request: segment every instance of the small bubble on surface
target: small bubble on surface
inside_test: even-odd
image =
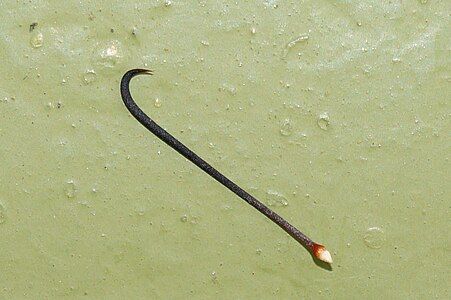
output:
[[[141,217],[145,215],[146,213],[146,209],[142,207],[138,208],[135,210],[135,211],[137,215]]]
[[[221,208],[223,210],[228,211],[232,210],[232,207],[230,205],[224,204],[226,205],[222,205]]]
[[[278,8],[278,0],[266,0],[262,3],[267,7],[274,8]]]
[[[160,108],[162,104],[161,100],[159,98],[155,98],[154,105],[156,108]]]
[[[43,34],[39,32],[32,35],[30,39],[30,43],[33,48],[37,48],[42,47],[43,43]]]
[[[211,280],[212,278],[213,283],[217,283],[217,279],[218,280],[216,271],[212,271],[210,275],[211,275]]]
[[[5,209],[4,205],[0,202],[0,225],[5,223],[6,221],[6,216]]]
[[[288,136],[292,134],[292,130],[293,130],[291,122],[291,120],[287,118],[282,123],[280,131],[280,134],[284,136]]]
[[[385,241],[385,235],[383,231],[383,230],[378,227],[371,227],[366,230],[366,231],[363,237],[364,242],[366,246],[372,249],[377,249],[381,248]]]
[[[188,217],[185,213],[184,215],[180,217],[181,222],[186,223],[188,221]]]
[[[83,77],[84,83],[88,85],[92,83],[96,80],[97,75],[95,71],[92,69],[88,70],[86,70],[86,71],[83,75]]]
[[[268,190],[267,193],[268,197],[267,198],[267,202],[268,206],[288,206],[288,202],[285,196],[282,194],[274,190]]]
[[[98,62],[99,64],[105,67],[110,68],[114,67],[122,56],[121,53],[121,44],[116,40],[112,40],[105,44],[106,45],[101,45],[101,47],[99,51],[99,57],[100,55]]]
[[[190,219],[190,223],[193,224],[198,224],[199,222],[199,218],[196,216],[191,216]]]
[[[327,112],[324,112],[320,114],[318,118],[317,123],[320,128],[321,129],[326,131],[327,130],[328,130],[330,124],[330,120],[329,116]]]
[[[63,105],[64,104],[60,101],[55,102],[57,103],[53,102],[47,102],[47,104],[45,104],[45,106],[48,110],[55,109],[55,108],[60,109]]]
[[[223,83],[221,87],[220,86],[219,91],[225,91],[229,93],[230,95],[235,96],[237,93],[237,88],[235,86],[225,83]]]
[[[74,198],[77,192],[76,184],[75,184],[74,180],[71,179],[66,182],[65,192],[66,196],[66,197],[70,199],[70,198]]]

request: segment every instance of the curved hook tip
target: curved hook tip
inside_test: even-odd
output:
[[[153,75],[153,70],[145,69],[135,69],[131,71],[136,71],[134,72],[136,75],[140,74]]]
[[[127,78],[127,77],[131,79],[132,78],[138,75],[153,75],[153,71],[148,69],[144,69],[136,68],[138,69],[133,69],[128,71],[124,74],[123,78]]]

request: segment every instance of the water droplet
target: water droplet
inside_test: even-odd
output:
[[[158,108],[161,107],[162,103],[160,99],[158,98],[156,98],[154,104],[154,106]]]
[[[74,180],[68,180],[67,183],[65,190],[65,195],[66,193],[67,198],[74,198],[77,192],[76,184],[75,184]]]
[[[428,2],[428,0],[420,0],[418,1],[422,4],[427,4]]]
[[[5,223],[6,221],[6,214],[4,205],[0,202],[0,225]]]
[[[101,45],[100,49],[98,50],[99,56],[98,63],[103,66],[109,68],[110,68],[114,67],[122,56],[121,44],[117,40],[113,40],[106,43],[108,44]]]
[[[214,283],[217,283],[217,278],[218,280],[217,275],[218,274],[214,271],[210,273],[211,277],[211,278]]]
[[[44,106],[49,110],[57,108],[59,109],[60,108],[64,105],[63,104],[61,101],[57,101],[56,104],[52,102],[46,102],[48,103]]]
[[[190,223],[193,224],[198,224],[199,220],[199,218],[195,216],[193,216],[189,219],[191,219]]]
[[[186,214],[184,215],[180,218],[181,222],[186,223],[188,221],[188,217]]]
[[[221,208],[223,210],[227,211],[232,210],[232,207],[230,205],[224,204],[226,205],[222,205]]]
[[[324,112],[320,114],[317,121],[318,126],[323,130],[328,130],[328,128],[330,124],[330,120],[329,116],[327,112]]]
[[[92,83],[96,80],[96,76],[97,76],[95,71],[91,69],[85,72],[83,76],[84,83],[88,85]]]
[[[262,3],[267,7],[274,8],[278,8],[278,0],[266,0]]]
[[[30,39],[30,43],[33,48],[37,48],[42,47],[43,43],[43,34],[39,32],[32,35]]]
[[[226,83],[224,83],[219,89],[219,91],[225,91],[229,93],[230,95],[235,96],[237,93],[237,88],[234,86],[230,85]]]
[[[280,130],[280,134],[284,136],[288,136],[292,134],[292,127],[291,120],[287,118],[283,122]]]
[[[267,193],[268,197],[267,198],[267,202],[268,206],[288,206],[288,202],[285,196],[282,194],[276,191],[272,190],[268,190]]]
[[[370,229],[369,227],[363,237],[365,243],[367,247],[374,249],[378,249],[381,248],[385,241],[385,235],[383,231],[378,227],[371,227]]]
[[[170,0],[165,0],[164,4],[167,8],[168,7],[172,6],[172,1]]]

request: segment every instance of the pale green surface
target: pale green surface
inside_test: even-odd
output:
[[[449,298],[450,242],[449,208],[450,54],[449,1],[350,1],[248,1],[244,4],[216,4],[212,1],[141,1],[136,4],[105,1],[80,6],[79,1],[0,1],[0,150],[1,160],[0,189],[0,299],[84,298],[180,299],[193,298],[266,299],[303,299],[320,298],[353,299]],[[146,66],[155,70],[155,76],[136,79],[132,84],[133,95],[152,117],[212,164],[333,252],[333,272],[314,265],[309,254],[284,232],[151,135],[128,114],[119,97],[119,79],[127,69]],[[31,34],[28,25],[35,21],[39,24]]]

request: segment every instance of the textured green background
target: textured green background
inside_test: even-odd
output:
[[[0,8],[0,278],[0,298],[145,298],[302,299],[321,298],[354,299],[449,298],[450,264],[449,182],[450,124],[450,45],[449,0],[333,1],[226,1],[220,4],[210,1],[0,1]],[[119,97],[119,80],[126,70],[136,67],[154,68],[156,76],[136,78],[131,87],[134,97],[152,117],[204,158],[331,251],[334,259],[332,272],[316,266],[308,253],[284,232],[151,135],[128,114]],[[39,23],[30,33],[31,23]]]

